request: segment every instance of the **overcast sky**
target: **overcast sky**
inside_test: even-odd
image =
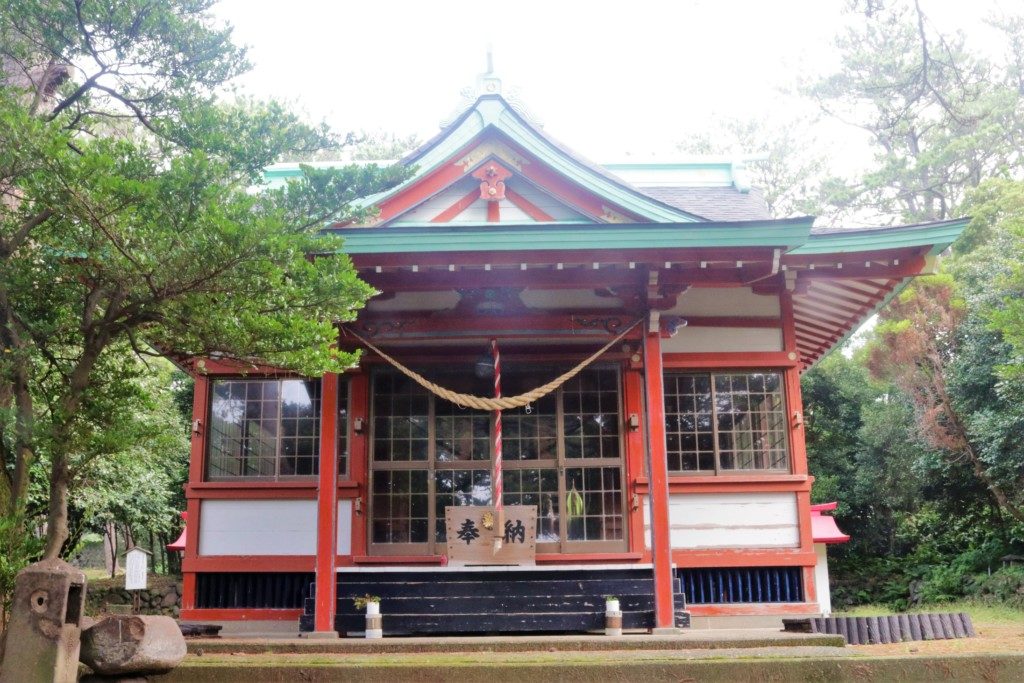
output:
[[[215,12],[235,26],[235,41],[249,46],[255,67],[241,82],[248,93],[288,99],[313,119],[325,119],[339,130],[376,130],[429,137],[460,102],[459,91],[484,70],[487,45],[493,45],[495,70],[507,89],[512,85],[548,132],[583,155],[598,161],[671,153],[689,132],[704,129],[715,116],[789,118],[797,115],[799,104],[779,92],[802,75],[811,75],[836,65],[830,45],[846,19],[841,12],[848,0],[711,0],[580,2],[517,0],[513,2],[333,2],[310,0],[225,0]],[[943,31],[962,27],[975,43],[987,42],[980,19],[994,8],[1017,9],[1022,0],[922,0],[926,11]],[[838,157],[863,155],[863,145],[852,131],[826,126],[824,144]]]

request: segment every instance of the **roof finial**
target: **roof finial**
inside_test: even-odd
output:
[[[502,89],[501,79],[494,75],[493,60],[493,46],[489,42],[486,47],[486,71],[478,75],[476,85],[476,89],[474,94],[476,98],[486,95],[502,95]]]

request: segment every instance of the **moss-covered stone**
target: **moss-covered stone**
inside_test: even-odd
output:
[[[407,661],[353,662],[350,658],[317,656],[293,657],[274,655],[258,657],[190,657],[171,674],[154,680],[170,683],[178,681],[210,682],[254,681],[343,681],[374,683],[392,683],[414,675],[418,683],[458,680],[486,680],[490,683],[520,683],[524,681],[670,681],[689,680],[712,681],[816,681],[829,682],[879,680],[891,681],[982,680],[991,682],[1024,680],[1024,654],[990,654],[981,655],[925,657],[919,656],[883,657],[743,658],[692,660],[677,658],[632,660],[628,657],[591,657],[560,661],[558,657],[532,658],[505,658],[501,661],[473,662],[460,657],[437,657],[432,661]]]

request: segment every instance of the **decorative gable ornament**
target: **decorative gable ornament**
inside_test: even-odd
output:
[[[505,181],[513,175],[510,171],[493,161],[484,165],[472,173],[473,177],[480,180],[480,199],[489,202],[503,201],[506,197],[505,188]]]

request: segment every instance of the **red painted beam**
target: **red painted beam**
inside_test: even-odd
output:
[[[209,621],[297,621],[302,614],[302,609],[183,609],[181,611],[181,618],[186,620]]]
[[[465,175],[465,169],[453,163],[446,163],[432,174],[425,177],[410,187],[395,195],[383,201],[379,206],[378,223],[383,223],[401,214],[443,190],[460,179]]]
[[[817,562],[813,549],[809,552],[795,548],[790,549],[756,550],[721,549],[710,550],[673,550],[673,560],[680,567],[690,568],[713,567],[797,566],[812,566]]]
[[[857,279],[898,279],[915,276],[921,273],[927,265],[924,257],[913,257],[908,259],[900,261],[899,265],[873,265],[869,267],[862,265],[845,265],[840,269],[832,267],[817,267],[813,270],[799,270],[798,279],[832,279],[836,280]]]
[[[643,264],[662,268],[665,262],[686,263],[699,267],[701,260],[710,267],[727,263],[733,269],[737,260],[747,263],[758,261],[771,264],[773,252],[771,248],[757,247],[744,247],[733,249],[718,247],[675,249],[580,249],[569,252],[557,250],[521,250],[502,252],[453,251],[448,252],[366,254],[350,255],[357,268],[372,268],[378,266],[387,268],[408,267],[413,265],[443,267],[450,264],[461,265],[481,265],[489,263],[495,266],[503,265],[517,267],[522,263],[552,265],[560,262],[568,264],[615,263],[624,266],[630,262],[636,263],[638,269]]]
[[[187,572],[314,572],[316,557],[311,555],[285,555],[263,556],[241,555],[205,556],[183,559],[183,570]]]
[[[550,222],[555,219],[524,197],[506,186],[505,195],[514,205],[536,221],[541,222]]]
[[[480,288],[497,288],[520,287],[538,289],[599,289],[625,286],[646,287],[646,270],[638,268],[630,269],[619,266],[593,269],[592,263],[603,263],[599,260],[584,264],[563,264],[563,269],[549,268],[529,268],[525,270],[509,268],[486,270],[480,267],[455,270],[428,270],[421,265],[419,272],[404,271],[379,273],[365,268],[360,271],[360,278],[385,293],[399,292],[452,290],[470,285]],[[660,270],[659,287],[715,286],[736,287],[746,286],[741,269],[688,269]]]
[[[715,353],[665,353],[663,359],[664,367],[674,369],[743,368],[757,369],[762,368],[778,368],[791,367],[798,364],[797,357],[790,358],[787,352],[719,352]]]
[[[447,223],[453,219],[474,203],[480,198],[479,189],[474,187],[474,189],[437,215],[430,221],[433,223]]]

